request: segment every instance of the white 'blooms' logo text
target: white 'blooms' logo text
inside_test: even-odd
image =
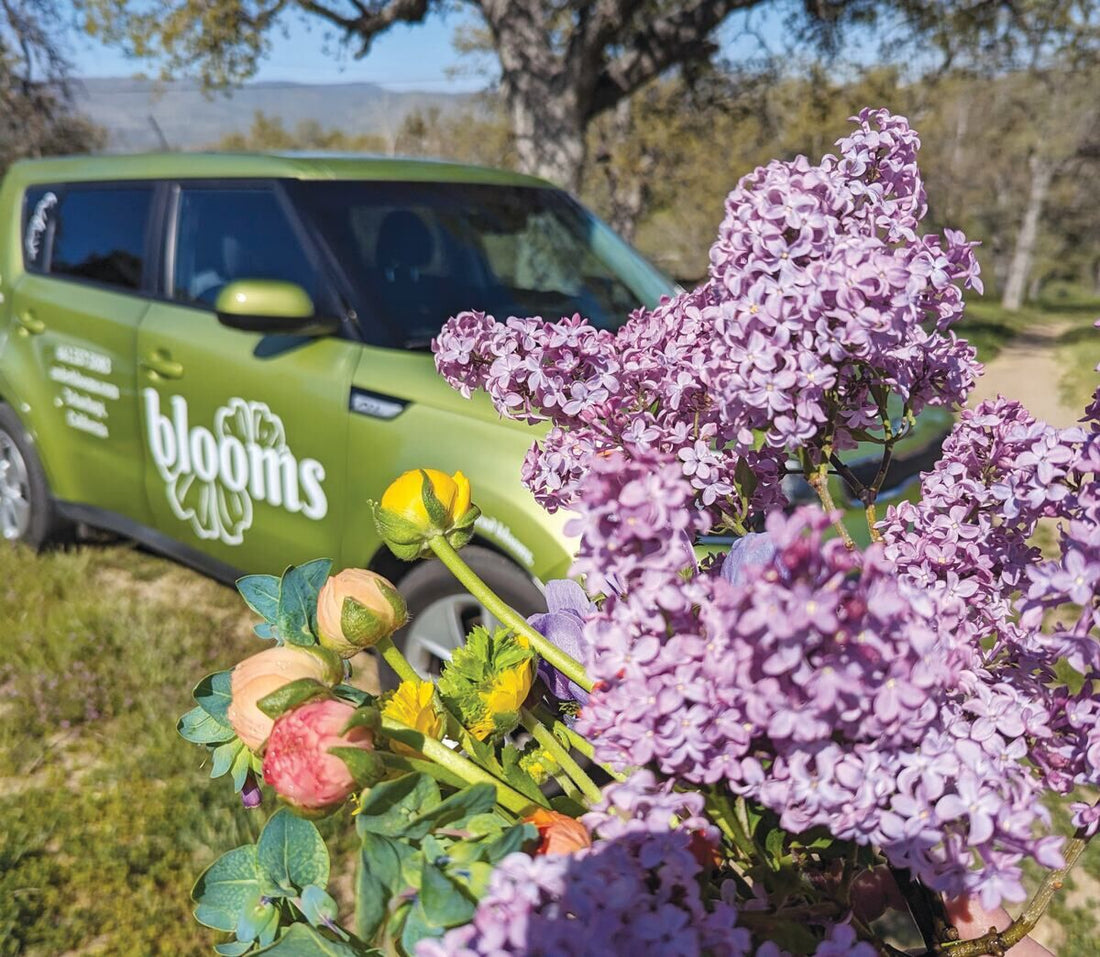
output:
[[[147,444],[165,486],[169,505],[178,519],[189,522],[199,538],[238,545],[253,521],[253,502],[260,501],[316,521],[327,515],[327,498],[322,485],[326,473],[323,465],[313,458],[297,459],[287,445],[283,421],[264,403],[233,397],[215,411],[213,429],[190,425],[186,398],[178,395],[169,398],[170,415],[161,411],[160,396],[154,388],[143,389]]]

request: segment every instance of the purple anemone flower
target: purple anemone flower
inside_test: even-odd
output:
[[[583,664],[587,663],[589,645],[584,635],[584,620],[597,609],[577,582],[569,580],[555,580],[547,583],[545,593],[549,612],[530,616],[528,620],[531,625],[556,646]],[[568,679],[546,661],[540,661],[538,673],[553,695],[561,700],[575,700],[582,706],[588,701],[588,694],[579,686]]]

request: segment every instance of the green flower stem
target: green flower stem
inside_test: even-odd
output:
[[[571,728],[542,705],[537,705],[533,710],[534,715],[551,730],[554,735],[560,738],[564,737],[569,743],[570,747],[594,763],[603,771],[615,780],[621,782],[627,780],[627,775],[617,772],[610,767],[595,760],[594,747],[591,742]]]
[[[382,729],[385,735],[417,751],[430,761],[469,784],[490,783],[496,788],[498,803],[519,815],[534,806],[534,802],[484,770],[479,766],[439,741],[389,717],[382,716]]]
[[[553,644],[527,623],[523,617],[498,597],[472,570],[443,536],[439,535],[429,540],[428,544],[437,557],[444,563],[471,595],[483,604],[488,611],[502,623],[527,639],[540,656],[568,678],[586,691],[592,691],[593,682],[586,673],[582,664]]]
[[[378,751],[387,769],[407,773],[426,773],[442,784],[459,789],[465,787],[469,782],[464,778],[434,762],[422,759],[408,757],[387,752]]]
[[[564,773],[552,774],[554,779],[562,789],[563,793],[568,797],[579,802],[581,795],[573,781]]]
[[[577,785],[587,800],[592,804],[602,801],[602,792],[558,740],[531,712],[524,708],[520,712],[521,723],[535,738],[538,743],[552,755],[562,769]]]
[[[422,680],[402,653],[394,644],[390,635],[378,640],[374,647],[379,651],[386,662],[398,676],[401,681],[414,680]]]

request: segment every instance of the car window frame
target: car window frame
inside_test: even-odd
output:
[[[161,196],[158,181],[151,179],[105,179],[101,180],[64,180],[27,183],[22,190],[21,203],[20,259],[23,273],[45,279],[59,281],[85,286],[121,295],[149,298],[153,295],[154,277],[154,264],[159,238]],[[24,241],[26,225],[28,195],[33,191],[42,190],[56,194],[60,211],[68,194],[94,189],[109,191],[127,189],[149,189],[151,196],[143,231],[141,280],[136,288],[101,281],[67,273],[52,272],[56,227],[51,225],[42,239],[48,243],[45,252],[45,268],[34,268],[28,263]]]
[[[176,264],[178,229],[182,194],[185,189],[219,191],[262,189],[273,194],[303,252],[318,278],[318,289],[314,304],[316,315],[324,319],[339,319],[340,325],[337,335],[343,338],[359,339],[356,328],[350,320],[345,297],[339,295],[327,257],[320,255],[316,238],[288,196],[282,179],[261,177],[181,178],[165,180],[165,190],[159,259],[155,295],[159,302],[214,314],[213,304],[183,301],[174,295],[174,273]]]

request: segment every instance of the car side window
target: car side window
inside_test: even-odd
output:
[[[316,302],[319,284],[317,273],[273,190],[266,188],[217,188],[183,187],[180,192],[176,226],[174,270],[171,281],[172,297],[179,302],[211,306],[224,285],[238,279],[277,279],[299,284]]]
[[[39,188],[29,191],[25,200],[23,246],[24,260],[29,270],[90,281],[134,291],[141,287],[145,255],[146,235],[153,196],[153,186],[78,185],[53,188]]]

